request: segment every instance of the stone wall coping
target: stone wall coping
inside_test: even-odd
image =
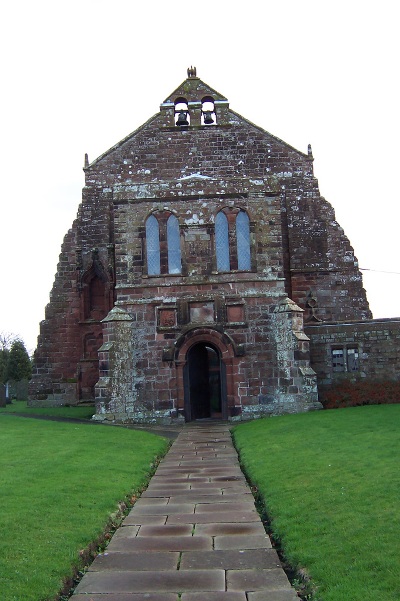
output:
[[[333,329],[339,327],[350,327],[354,328],[355,325],[360,326],[366,327],[377,326],[380,324],[388,325],[392,324],[400,327],[400,317],[395,317],[391,318],[382,318],[366,320],[343,321],[325,322],[313,324],[306,324],[305,327],[306,330],[319,330],[327,328]]]

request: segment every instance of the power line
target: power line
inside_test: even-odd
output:
[[[359,269],[362,271],[369,271],[378,273],[393,274],[400,275],[400,272],[389,271],[377,270],[378,269],[362,268],[360,267]]]

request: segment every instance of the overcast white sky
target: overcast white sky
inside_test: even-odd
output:
[[[159,111],[159,105],[186,77],[186,68],[193,64],[204,81],[227,97],[232,109],[303,152],[311,142],[315,159],[314,168],[321,192],[336,210],[336,217],[352,244],[364,273],[364,283],[375,318],[399,316],[400,274],[398,262],[399,220],[399,64],[399,1],[323,0],[247,0],[246,4],[222,0],[207,3],[121,0],[20,1],[4,2],[0,12],[1,85],[1,219],[0,250],[1,264],[0,331],[21,335],[29,351],[33,350],[56,271],[62,240],[76,215],[84,181],[82,167],[86,151],[91,161]]]

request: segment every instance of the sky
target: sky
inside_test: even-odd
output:
[[[246,4],[223,0],[206,3],[170,3],[160,0],[71,0],[67,2],[15,0],[0,7],[1,95],[0,127],[1,211],[0,250],[1,263],[0,332],[22,337],[29,352],[33,351],[53,283],[63,239],[76,216],[84,183],[84,154],[88,153],[90,162],[157,113],[161,102],[186,78],[189,65],[197,66],[197,76],[229,99],[231,109],[303,152],[312,144],[315,173],[323,196],[331,203],[363,270],[364,283],[374,318],[400,316],[400,277],[397,247],[400,236],[399,175],[400,104],[399,79],[400,38],[398,28],[400,7],[397,1],[325,0],[247,0]]]

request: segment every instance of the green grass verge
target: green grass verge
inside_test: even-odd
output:
[[[400,476],[399,462],[400,440],[400,405],[381,405],[276,417],[239,425],[234,430],[234,439],[249,480],[257,487],[269,518],[274,535],[281,546],[285,557],[290,565],[309,574],[317,588],[312,599],[327,601],[362,601],[380,599],[386,601],[394,601],[400,599],[400,582],[398,572],[400,552]]]
[[[168,449],[168,440],[146,432],[119,428],[24,419],[9,415],[0,415],[0,517],[1,549],[0,558],[1,600],[6,601],[36,601],[53,600],[61,588],[65,577],[71,577],[76,566],[80,564],[79,552],[101,536],[118,503],[135,494],[145,485],[158,457]]]
[[[21,413],[40,416],[55,416],[82,419],[91,419],[96,409],[92,406],[73,406],[51,407],[44,408],[28,407],[27,402],[15,400],[13,402],[5,407],[0,407],[0,412],[9,413]]]

